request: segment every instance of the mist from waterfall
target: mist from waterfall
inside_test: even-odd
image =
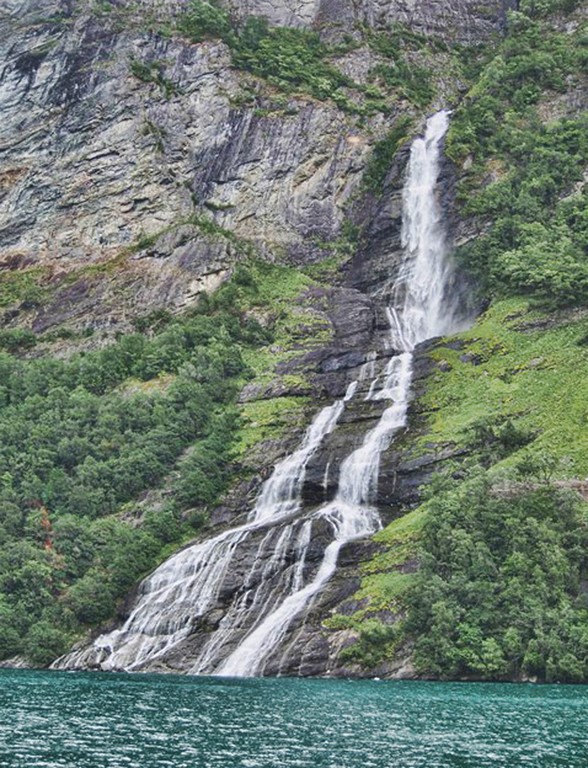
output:
[[[347,404],[356,394],[357,382],[351,383],[344,398],[323,409],[314,419],[298,449],[277,465],[271,477],[267,480],[246,523],[175,554],[142,582],[134,607],[126,622],[118,629],[97,638],[91,646],[63,657],[54,665],[60,669],[93,665],[105,669],[143,669],[163,658],[190,635],[198,621],[217,605],[226,580],[230,578],[232,565],[244,546],[256,547],[251,570],[217,626],[204,643],[190,673],[235,676],[263,674],[265,664],[287,634],[292,623],[318,595],[334,573],[341,548],[350,541],[369,536],[382,527],[375,503],[381,454],[406,423],[411,386],[414,348],[422,341],[457,330],[455,297],[448,295],[452,274],[442,210],[438,197],[441,145],[449,123],[449,112],[440,111],[428,120],[424,136],[413,141],[403,193],[402,241],[404,258],[393,288],[389,310],[391,358],[383,371],[377,376],[373,359],[371,365],[372,380],[367,399],[389,403],[375,426],[367,432],[361,445],[350,453],[340,466],[337,492],[333,500],[308,514],[303,514],[301,496],[307,464],[338,423]],[[313,576],[305,583],[306,559],[314,525],[326,521],[333,535]]]

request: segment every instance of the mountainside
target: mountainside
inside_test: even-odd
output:
[[[403,192],[410,146],[433,111],[453,108],[435,197],[445,214],[446,237],[456,246],[454,292],[464,317],[480,315],[472,330],[417,346],[408,423],[381,456],[375,504],[387,528],[343,545],[336,573],[289,627],[263,674],[336,674],[585,680],[588,676],[585,483],[588,455],[585,429],[588,266],[586,248],[586,12],[570,0],[442,4],[435,2],[249,2],[209,3],[31,2],[11,2],[0,13],[0,366],[0,576],[0,656],[47,665],[78,640],[82,651],[61,665],[99,665],[86,640],[129,617],[139,579],[196,536],[204,541],[244,523],[273,467],[295,450],[314,416],[344,397],[354,379],[362,391],[390,359],[388,311],[403,258]],[[296,530],[278,562],[279,541],[256,533],[203,615],[194,610],[190,632],[168,652],[138,669],[189,671],[232,604],[266,578],[274,596],[303,548],[302,584],[313,579],[329,545],[328,523]],[[300,492],[304,515],[336,496],[340,464],[385,411],[385,401],[354,398],[309,458]]]

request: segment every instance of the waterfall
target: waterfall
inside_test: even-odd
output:
[[[163,657],[188,636],[196,622],[216,604],[236,552],[254,533],[272,526],[263,539],[251,570],[251,576],[262,568],[256,591],[262,591],[270,570],[278,570],[299,524],[295,522],[286,526],[275,542],[276,525],[292,518],[300,510],[300,496],[306,465],[326,436],[335,428],[347,401],[354,395],[357,384],[351,383],[344,398],[321,410],[310,425],[299,448],[275,467],[246,523],[181,551],[167,560],[141,583],[134,608],[121,628],[98,637],[90,647],[66,655],[51,665],[56,668],[72,668],[98,665],[105,670],[134,670]],[[298,588],[305,549],[301,547],[302,564],[293,570],[291,577],[293,588]],[[240,602],[241,610],[245,611],[251,596],[248,591]],[[270,563],[263,566],[261,556],[271,549]],[[268,602],[259,595],[255,595],[254,604]],[[206,652],[200,658],[208,659]]]
[[[382,526],[374,504],[381,453],[388,447],[396,432],[405,426],[412,379],[413,350],[420,341],[457,330],[453,299],[447,295],[452,275],[441,207],[437,199],[440,147],[448,125],[448,112],[442,111],[429,118],[424,136],[413,141],[403,196],[402,241],[404,256],[392,293],[392,305],[388,310],[391,348],[396,351],[380,376],[376,375],[374,356],[370,356],[360,378],[372,377],[366,400],[389,402],[376,425],[365,435],[363,443],[341,463],[336,497],[305,516],[302,512],[301,495],[307,464],[326,438],[336,427],[347,404],[355,394],[359,382],[351,383],[344,398],[323,409],[314,419],[297,450],[278,464],[265,484],[246,523],[175,554],[142,582],[131,614],[120,628],[98,637],[90,647],[69,654],[55,663],[56,668],[95,666],[105,669],[144,669],[167,656],[188,639],[197,623],[217,605],[234,563],[247,546],[253,553],[248,574],[219,622],[203,644],[190,673],[244,676],[263,673],[265,663],[286,635],[293,620],[301,614],[334,574],[340,549],[350,541],[371,535]],[[321,522],[332,530],[332,539],[325,549],[321,562],[304,583],[313,527]]]
[[[428,120],[424,137],[413,141],[403,197],[403,217],[402,240],[404,258],[393,292],[395,306],[388,309],[391,332],[391,346],[401,352],[391,358],[385,370],[382,383],[374,379],[368,395],[369,399],[391,401],[376,426],[367,433],[361,446],[351,453],[341,464],[338,488],[335,499],[317,510],[313,517],[327,519],[334,528],[334,541],[326,547],[322,563],[312,581],[286,598],[233,652],[219,668],[218,674],[229,676],[248,676],[263,671],[264,662],[284,637],[294,617],[300,613],[333,575],[341,547],[352,540],[372,534],[380,528],[380,518],[372,503],[377,487],[380,455],[389,445],[395,433],[405,425],[411,385],[414,347],[424,340],[450,332],[455,324],[452,302],[445,295],[451,273],[441,207],[436,197],[439,172],[440,145],[449,125],[449,112],[441,111]]]

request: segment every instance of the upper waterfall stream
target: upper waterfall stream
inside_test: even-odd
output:
[[[302,508],[301,496],[307,463],[337,425],[347,403],[356,394],[357,382],[351,383],[344,398],[325,408],[315,417],[298,449],[277,465],[271,477],[267,480],[246,523],[187,548],[166,561],[142,582],[130,615],[122,627],[97,638],[91,646],[65,656],[54,665],[67,668],[93,666],[105,669],[144,669],[166,656],[191,634],[194,624],[217,604],[245,543],[255,551],[249,572],[213,632],[209,632],[190,671],[194,673],[239,676],[262,674],[267,660],[285,637],[294,618],[300,615],[333,575],[341,548],[350,541],[373,534],[382,525],[374,503],[381,455],[397,431],[405,426],[411,387],[414,347],[422,341],[457,330],[455,299],[448,295],[452,274],[442,210],[437,197],[442,140],[448,128],[449,112],[441,111],[429,118],[424,136],[413,141],[403,195],[402,243],[405,256],[392,290],[392,305],[389,309],[391,357],[384,371],[373,377],[367,399],[389,402],[376,425],[367,432],[362,443],[341,462],[337,492],[334,499],[308,514]],[[309,578],[304,571],[314,524],[322,522],[332,529],[332,540],[327,545],[320,563]]]

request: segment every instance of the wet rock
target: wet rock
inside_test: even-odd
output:
[[[481,364],[485,361],[480,355],[472,353],[464,353],[466,354],[460,355],[459,360],[464,363],[470,363],[476,366]]]

